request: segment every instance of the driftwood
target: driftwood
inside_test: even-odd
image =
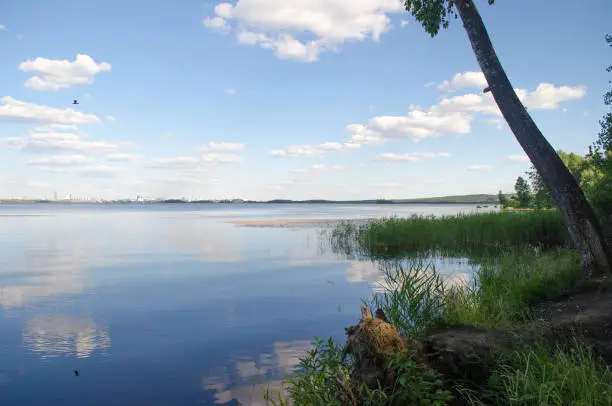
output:
[[[589,346],[608,364],[612,365],[612,294],[610,290],[602,291],[601,287],[587,286],[556,302],[542,303],[532,309],[536,321],[506,331],[462,326],[445,329],[408,342],[403,339],[396,327],[387,322],[381,310],[375,319],[368,309],[362,306],[362,318],[358,324],[345,329],[348,339],[348,351],[355,365],[353,377],[371,387],[379,385],[387,388],[394,380],[388,365],[393,354],[409,349],[417,361],[443,375],[449,382],[478,386],[485,383],[500,356],[537,344],[543,344],[549,348],[571,344],[576,337]]]

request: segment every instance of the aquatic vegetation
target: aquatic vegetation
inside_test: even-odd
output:
[[[533,211],[529,212],[502,212],[438,217],[428,216],[415,216],[407,218],[389,218],[363,223],[341,222],[325,233],[333,252],[349,255],[361,255],[373,258],[388,258],[402,255],[429,252],[440,252],[446,255],[485,255],[496,254],[503,250],[514,250],[530,247],[550,248],[567,246],[569,239],[562,219],[558,211]]]

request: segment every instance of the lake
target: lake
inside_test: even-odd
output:
[[[227,404],[264,405],[263,391],[278,392],[282,377],[294,370],[300,356],[310,347],[313,336],[344,339],[344,328],[358,321],[361,299],[371,294],[381,276],[375,263],[346,258],[327,249],[318,228],[307,224],[284,227],[250,227],[230,223],[237,220],[365,218],[419,214],[449,214],[476,210],[474,205],[400,205],[144,204],[103,205],[93,204],[0,204],[0,404],[9,406],[50,405],[178,405]],[[440,260],[439,269],[448,274],[469,274],[471,266],[463,259]]]

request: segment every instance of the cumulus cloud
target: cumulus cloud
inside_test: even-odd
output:
[[[586,94],[586,87],[581,85],[573,87],[566,86],[556,87],[552,84],[548,83],[540,83],[537,88],[536,91],[526,94],[522,100],[528,108],[537,109],[556,109],[559,107],[559,103],[583,98]]]
[[[94,82],[94,76],[101,72],[108,71],[111,69],[111,65],[107,63],[96,63],[90,56],[78,53],[74,61],[64,60],[53,60],[39,57],[33,60],[28,60],[20,64],[20,69],[25,72],[35,74],[25,82],[26,87],[32,88],[38,90],[51,90],[53,91],[65,88],[69,88],[74,85],[91,84]]]
[[[82,155],[78,155],[63,155],[45,156],[41,157],[33,158],[26,162],[31,165],[44,166],[66,166],[79,165],[86,164],[92,162],[92,159],[86,156]]]
[[[131,162],[141,158],[142,156],[138,154],[120,153],[114,153],[114,154],[107,155],[106,160],[113,162]]]
[[[152,159],[150,166],[154,168],[165,169],[191,169],[200,166],[201,160],[195,157],[185,156],[179,156],[175,157],[171,157],[157,158]]]
[[[319,156],[327,152],[340,151],[347,146],[337,142],[329,142],[320,144],[312,145],[301,145],[291,146],[283,149],[279,149],[273,150],[270,153],[272,156],[279,157]]]
[[[404,116],[380,116],[371,118],[366,125],[354,124],[347,126],[347,130],[352,134],[348,143],[359,145],[377,143],[387,139],[410,138],[416,142],[424,138],[445,134],[469,134],[472,116],[463,112],[444,112],[433,108],[428,110],[415,109],[410,111]]]
[[[205,145],[205,149],[214,151],[219,152],[239,152],[245,149],[245,144],[241,143],[225,142],[211,142]]]
[[[0,120],[14,121],[19,122],[38,124],[73,125],[82,125],[100,122],[100,118],[93,114],[88,114],[77,111],[70,108],[55,108],[26,102],[17,100],[9,96],[0,98]]]
[[[278,58],[302,61],[317,61],[321,52],[337,50],[345,41],[363,41],[369,39],[377,41],[381,35],[389,30],[391,25],[390,15],[403,11],[401,0],[374,0],[354,2],[343,0],[239,0],[234,4],[225,2],[217,4],[214,10],[214,15],[204,19],[204,25],[211,29],[227,31],[232,30],[241,44],[258,45],[262,48],[272,50]]]
[[[202,161],[206,163],[233,163],[242,161],[242,157],[232,154],[227,154],[209,153],[211,154],[206,154],[202,156]]]
[[[430,159],[438,157],[449,157],[451,153],[443,152],[438,153],[426,152],[421,152],[417,153],[385,153],[377,155],[375,159],[382,162],[420,162],[426,159]]]
[[[484,88],[487,86],[487,82],[482,72],[465,72],[461,73],[458,73],[453,76],[451,80],[446,80],[439,84],[438,88],[442,90],[455,90],[465,88]]]
[[[505,158],[509,161],[514,162],[529,162],[529,159],[527,155],[523,154],[519,154],[517,155],[509,155]]]
[[[242,157],[232,154],[208,153],[210,154],[205,154],[200,157],[183,156],[156,158],[152,159],[148,166],[159,169],[187,170],[187,171],[199,169],[212,164],[236,163],[242,161]]]
[[[112,144],[102,141],[91,141],[84,139],[85,135],[80,133],[55,131],[51,128],[43,128],[34,129],[30,131],[29,135],[22,137],[9,137],[4,139],[4,144],[0,138],[0,147],[3,144],[8,147],[21,148],[24,152],[35,153],[60,152],[101,153],[108,153],[118,150],[118,145]]]
[[[346,129],[351,133],[351,137],[347,144],[359,145],[376,143],[391,139],[404,138],[410,138],[415,142],[427,137],[431,137],[448,134],[468,134],[471,130],[471,124],[476,114],[495,116],[493,124],[502,126],[501,114],[491,94],[467,94],[450,97],[443,97],[439,103],[431,106],[427,109],[412,105],[408,114],[401,116],[379,116],[369,119],[366,124],[349,124]],[[534,110],[558,108],[560,103],[583,98],[586,92],[584,86],[566,86],[556,87],[550,84],[542,83],[532,92],[522,89],[515,89],[520,100],[524,103],[526,107]]]
[[[207,17],[203,20],[203,24],[209,29],[224,30],[228,29],[229,27],[225,20],[220,17],[217,16],[213,17]]]
[[[22,148],[24,145],[24,141],[22,137],[3,137],[1,138],[0,139],[0,148]]]
[[[491,165],[483,164],[474,164],[476,165],[472,165],[468,166],[468,170],[473,171],[488,171],[492,169],[493,168]]]
[[[340,171],[346,169],[346,167],[338,164],[336,165],[317,164],[313,164],[307,168],[300,168],[292,169],[291,172],[298,173],[318,172],[333,171]]]

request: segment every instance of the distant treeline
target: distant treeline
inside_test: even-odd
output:
[[[204,200],[188,201],[180,199],[170,199],[159,201],[162,203],[247,203],[270,204],[498,204],[498,198],[496,195],[482,194],[470,195],[449,196],[428,198],[408,199],[379,199],[357,200],[328,200],[322,199],[300,200],[277,199],[266,201],[238,200]]]

